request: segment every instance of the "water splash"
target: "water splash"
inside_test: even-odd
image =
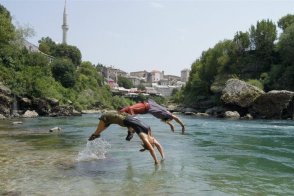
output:
[[[85,148],[81,151],[79,153],[76,159],[76,161],[88,161],[92,160],[105,159],[105,155],[108,149],[111,148],[111,144],[106,141],[98,138],[98,139],[92,141],[88,141]]]

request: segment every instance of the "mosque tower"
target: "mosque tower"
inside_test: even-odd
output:
[[[68,25],[67,24],[67,20],[66,5],[66,0],[65,1],[65,3],[63,15],[63,26],[62,24],[63,36],[62,43],[65,44],[67,44],[67,32],[69,29]]]

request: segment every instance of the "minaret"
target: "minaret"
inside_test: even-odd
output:
[[[69,28],[67,24],[67,20],[66,5],[66,0],[65,1],[65,3],[63,15],[63,26],[62,24],[63,36],[62,43],[65,44],[67,44],[67,32]]]

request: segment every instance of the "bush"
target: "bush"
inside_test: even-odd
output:
[[[264,87],[261,81],[255,79],[251,79],[247,81],[247,83],[252,85],[262,90],[264,89]]]
[[[51,67],[52,65],[52,73],[54,78],[61,83],[63,87],[69,88],[73,87],[75,84],[75,67],[72,62],[68,59],[57,59],[53,61]]]

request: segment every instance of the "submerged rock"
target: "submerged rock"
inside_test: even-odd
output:
[[[198,113],[194,114],[195,116],[200,117],[209,117],[210,115],[206,113],[196,112]]]
[[[51,132],[60,132],[62,129],[59,127],[55,127],[53,128],[52,128],[48,131]]]
[[[241,117],[241,119],[246,120],[252,120],[253,118],[251,114],[246,114],[245,116]]]
[[[0,114],[0,120],[5,119],[7,118],[3,115],[1,114]]]
[[[18,124],[22,124],[24,122],[19,121],[15,121],[11,123],[15,125]]]

